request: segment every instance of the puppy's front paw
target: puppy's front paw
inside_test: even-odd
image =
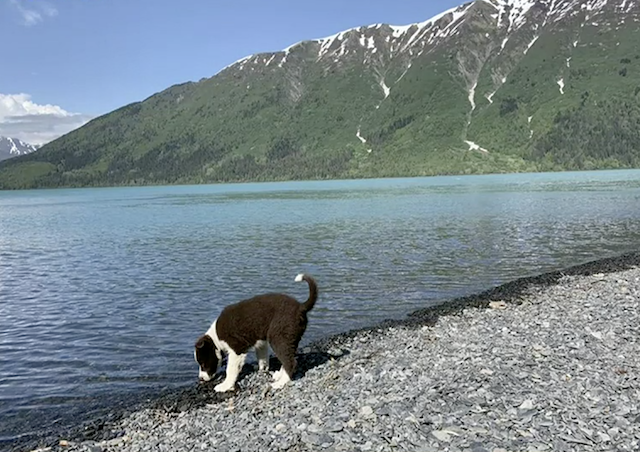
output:
[[[272,374],[272,378],[277,381],[278,380],[281,378],[282,375],[283,374],[281,373],[285,371],[281,368],[280,370],[276,371]]]
[[[214,387],[215,392],[226,392],[234,389],[235,388],[235,384],[231,383],[223,382]]]
[[[280,389],[284,387],[290,380],[287,378],[281,378],[271,383],[271,387],[274,389]]]
[[[291,379],[287,373],[284,369],[280,369],[277,373],[276,371],[277,377],[273,383],[271,384],[272,388],[276,389],[280,389],[284,387],[287,383],[291,381]],[[276,377],[276,375],[273,376]]]

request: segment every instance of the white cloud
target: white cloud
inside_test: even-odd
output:
[[[52,5],[46,1],[28,0],[9,0],[9,2],[16,10],[20,15],[25,26],[30,26],[38,24],[47,18],[55,17],[58,13],[57,9]]]
[[[32,102],[30,95],[22,93],[20,94],[0,94],[0,136],[6,136],[20,139],[31,144],[44,144],[85,124],[92,119],[93,116],[69,112],[58,106],[49,104],[43,105]]]

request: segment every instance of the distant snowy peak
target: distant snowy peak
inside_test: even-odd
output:
[[[16,138],[4,137],[0,137],[0,160],[4,160],[8,158],[14,157],[31,153],[38,149],[38,146],[23,142],[23,141]]]

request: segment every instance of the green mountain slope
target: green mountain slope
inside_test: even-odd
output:
[[[31,154],[0,163],[0,188],[77,186],[397,176],[627,167],[640,167],[640,46],[640,6],[636,0],[478,0],[450,10],[428,21],[407,26],[376,25],[349,30],[327,38],[299,43],[283,51],[254,55],[234,63],[211,78],[172,87],[149,98],[104,115]]]

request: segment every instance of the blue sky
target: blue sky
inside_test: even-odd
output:
[[[298,41],[324,37],[349,28],[376,23],[406,24],[423,21],[464,1],[459,0],[325,0],[321,2],[306,0],[258,0],[232,1],[197,0],[0,0],[0,38],[3,64],[0,73],[0,135],[8,135],[34,142],[45,142],[95,117],[132,102],[141,100],[174,84],[209,77],[225,66],[249,54],[282,49]]]

